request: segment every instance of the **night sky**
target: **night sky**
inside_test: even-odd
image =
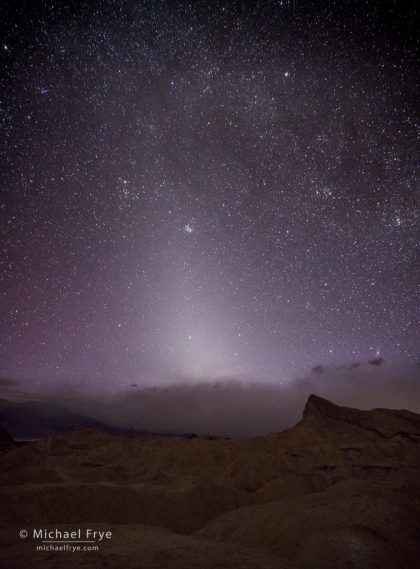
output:
[[[246,377],[256,381],[287,382],[314,366],[365,361],[379,355],[389,362],[414,362],[419,354],[415,315],[418,208],[416,193],[416,51],[414,2],[162,1],[45,2],[8,0],[3,4],[0,62],[1,185],[0,190],[0,374],[30,382],[33,391],[72,383],[114,392],[141,383],[175,382],[185,377],[198,381],[224,377]]]

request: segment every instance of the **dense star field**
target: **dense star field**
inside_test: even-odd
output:
[[[415,327],[418,204],[415,194],[416,168],[416,53],[414,4],[401,2],[184,1],[20,2],[8,0],[3,5],[0,63],[1,185],[0,191],[1,301],[0,373],[4,376],[32,381],[32,390],[73,382],[115,391],[135,383],[237,377],[278,382],[290,380],[313,366],[365,360],[381,355],[386,361],[414,363],[419,339]]]

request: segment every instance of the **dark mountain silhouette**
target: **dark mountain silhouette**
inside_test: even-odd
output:
[[[11,445],[0,459],[0,521],[3,529],[0,544],[0,565],[16,568],[29,564],[33,567],[126,567],[148,569],[222,568],[231,569],[239,567],[277,569],[417,568],[420,538],[418,522],[420,510],[420,415],[402,410],[377,409],[364,411],[339,406],[312,394],[306,404],[301,421],[286,431],[244,440],[203,439],[198,437],[117,436],[99,429],[86,429],[47,438],[15,448]],[[81,553],[66,565],[60,553],[35,551],[33,539],[23,542],[16,537],[21,527],[78,528],[85,524],[112,531],[117,537],[112,543],[102,544],[100,552]]]
[[[102,429],[111,433],[127,436],[141,434],[139,430],[119,428],[72,411],[61,405],[50,402],[36,401],[11,401],[4,399],[0,399],[0,425],[15,438],[28,439],[37,438],[84,429]]]

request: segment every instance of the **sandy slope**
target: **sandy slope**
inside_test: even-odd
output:
[[[420,416],[410,412],[385,410],[361,411],[339,407],[321,398],[310,396],[302,421],[286,432],[240,441],[142,437],[130,438],[116,437],[100,431],[88,430],[46,439],[6,452],[0,460],[0,523],[12,529],[8,535],[3,534],[1,556],[18,559],[24,547],[16,535],[16,527],[45,527],[49,524],[76,525],[87,522],[116,528],[119,538],[100,553],[71,554],[87,566],[118,567],[117,556],[124,556],[124,566],[174,568],[183,567],[291,567],[352,569],[416,567],[419,553],[419,452]],[[56,567],[43,553],[35,552],[33,566]],[[60,559],[60,567],[66,567],[56,553],[51,559]]]

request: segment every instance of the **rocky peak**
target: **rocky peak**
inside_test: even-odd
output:
[[[379,436],[390,437],[398,435],[420,436],[420,415],[404,410],[375,409],[367,411],[344,407],[339,406],[312,393],[309,397],[304,409],[303,418],[305,422],[320,422],[324,423],[339,422],[376,432]]]

